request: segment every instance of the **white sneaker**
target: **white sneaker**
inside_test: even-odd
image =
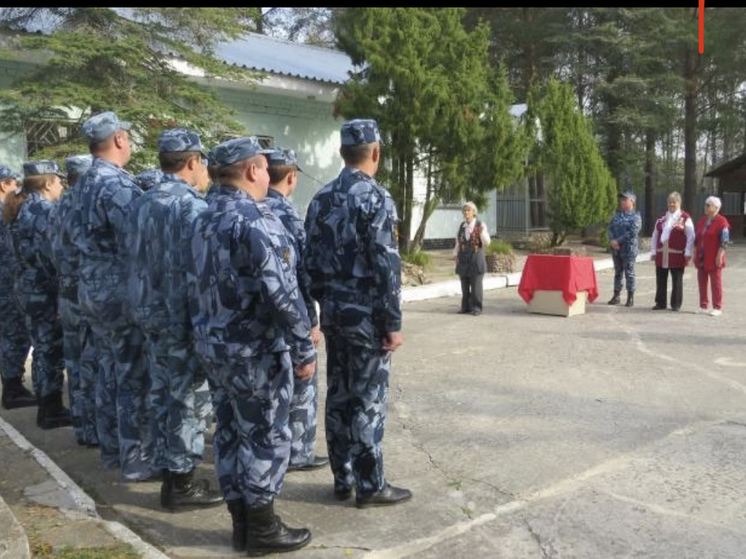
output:
[[[713,309],[709,314],[714,317],[720,316],[722,313],[723,312],[719,309]]]
[[[705,308],[698,307],[695,311],[695,314],[703,314],[707,313],[707,309]]]

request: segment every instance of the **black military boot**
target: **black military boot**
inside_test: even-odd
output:
[[[232,518],[232,544],[233,550],[239,552],[246,551],[247,528],[246,521],[246,509],[245,504],[242,499],[226,501],[227,506]]]
[[[615,290],[612,298],[608,301],[607,305],[618,305],[620,302],[620,291],[616,290]]]
[[[634,305],[634,292],[628,292],[627,297],[627,299],[625,305],[627,307],[633,307]]]
[[[69,410],[64,406],[62,392],[56,392],[40,399],[40,408],[37,414],[37,424],[40,428],[46,430],[73,425]]]
[[[246,523],[247,527],[246,548],[248,556],[262,556],[272,553],[287,552],[299,549],[311,542],[311,534],[309,530],[304,528],[290,528],[281,521],[280,517],[274,514],[273,502],[262,507],[246,509]]]
[[[221,493],[210,488],[209,481],[203,479],[193,480],[194,470],[183,474],[164,469],[160,498],[162,507],[172,510],[180,506],[208,506],[223,503],[223,497]]]
[[[3,389],[1,401],[2,407],[6,409],[12,409],[37,406],[37,399],[23,384],[23,379],[19,377],[2,381]]]

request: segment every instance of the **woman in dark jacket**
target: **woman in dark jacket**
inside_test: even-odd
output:
[[[470,314],[477,316],[482,313],[483,299],[483,280],[486,269],[485,247],[489,245],[490,238],[486,224],[477,219],[477,209],[474,203],[468,201],[463,207],[464,220],[458,228],[453,254],[456,265],[456,273],[460,276],[462,296],[461,307],[458,314]]]

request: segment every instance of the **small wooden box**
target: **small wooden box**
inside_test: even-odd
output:
[[[587,299],[587,291],[581,291],[577,292],[575,302],[571,305],[567,304],[562,295],[562,291],[536,290],[528,306],[529,312],[535,313],[561,316],[568,317],[585,313],[585,307]]]

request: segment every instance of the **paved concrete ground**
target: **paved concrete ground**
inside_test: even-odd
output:
[[[414,490],[414,500],[397,507],[361,510],[332,499],[330,472],[290,473],[275,508],[290,525],[310,527],[314,539],[308,547],[282,557],[317,559],[449,559],[470,557],[496,559],[743,558],[746,540],[746,245],[732,246],[725,275],[725,308],[721,317],[694,314],[697,299],[694,269],[686,270],[683,310],[653,312],[654,268],[651,262],[639,262],[636,308],[605,305],[611,294],[612,271],[597,271],[600,296],[582,315],[568,318],[530,314],[514,287],[487,291],[483,316],[457,315],[458,296],[421,300],[410,297],[404,306],[404,345],[395,353],[384,451],[387,479]],[[97,451],[77,447],[70,429],[41,431],[33,426],[33,410],[2,411],[0,415],[95,500],[96,514],[142,539],[141,550],[153,557],[204,559],[231,556],[229,515],[224,507],[169,513],[158,509],[158,483],[125,484],[118,481],[116,473],[99,468]],[[31,498],[7,499],[7,487],[27,469],[7,462],[14,445],[3,445],[0,492],[18,517]],[[199,470],[212,476],[210,458]]]

